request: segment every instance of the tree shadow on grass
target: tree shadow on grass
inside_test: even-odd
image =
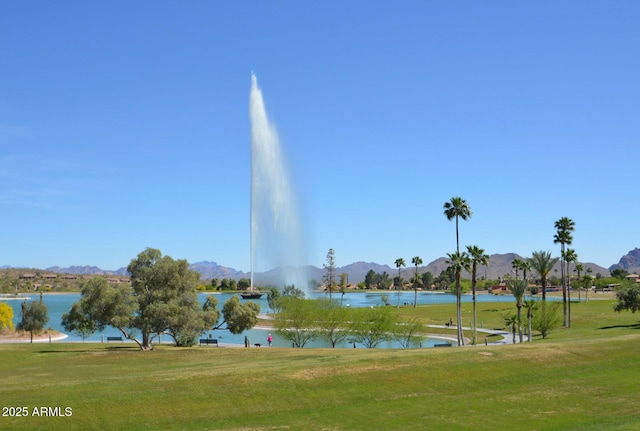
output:
[[[625,328],[632,329],[636,329],[636,330],[640,329],[640,323],[634,323],[636,324],[622,325],[616,325],[603,327],[597,328],[603,330],[608,329]]]
[[[40,350],[36,353],[44,354],[61,353],[82,353],[103,352],[126,351],[140,351],[139,347],[135,346],[111,346],[102,348],[100,347],[93,348],[89,347],[82,349],[65,349],[54,350],[52,349]]]

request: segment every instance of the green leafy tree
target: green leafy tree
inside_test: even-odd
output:
[[[13,316],[14,318],[13,308],[4,302],[0,302],[0,330],[5,329],[9,329],[9,330],[13,329]]]
[[[414,308],[417,307],[417,291],[419,282],[418,275],[418,266],[422,264],[423,263],[422,259],[418,256],[416,256],[412,258],[412,264],[415,265],[415,274],[413,282],[414,290]]]
[[[423,339],[422,335],[425,328],[422,322],[415,318],[411,318],[404,320],[400,320],[393,329],[392,333],[395,340],[398,341],[403,348],[409,348],[419,346]]]
[[[223,323],[232,334],[239,334],[246,330],[254,327],[257,323],[258,318],[257,317],[260,311],[260,305],[252,301],[248,301],[242,304],[238,295],[234,295],[225,302],[222,309],[223,322],[213,329],[218,329]]]
[[[377,276],[374,270],[369,270],[365,276],[364,282],[366,290],[367,289],[371,289],[376,283],[376,278]]]
[[[422,285],[426,287],[430,287],[434,284],[435,280],[434,275],[430,272],[428,271],[421,274],[422,280]]]
[[[238,280],[237,285],[237,289],[242,290],[249,290],[251,285],[251,283],[250,279],[242,278]]]
[[[391,313],[389,307],[374,307],[372,308],[360,308],[352,309],[352,316],[350,326],[350,338],[352,342],[356,342],[361,344],[368,348],[375,348],[382,342],[391,340],[393,337],[393,330],[397,322],[395,317]]]
[[[293,284],[291,285],[287,285],[283,290],[283,296],[289,296],[296,297],[301,299],[305,299],[305,294],[302,290],[297,288]]]
[[[465,345],[462,324],[461,299],[462,292],[460,278],[461,280],[461,273],[463,269],[470,270],[471,260],[469,256],[466,252],[456,252],[454,253],[448,253],[447,263],[453,270],[455,275],[455,279],[457,326],[457,336],[458,346],[462,346]]]
[[[623,288],[616,291],[616,297],[618,302],[615,304],[614,309],[616,312],[620,312],[624,310],[629,310],[634,313],[640,309],[640,286],[633,285],[629,287]]]
[[[568,302],[567,293],[568,289],[565,274],[565,249],[566,245],[571,245],[573,240],[572,233],[575,229],[575,223],[567,217],[563,217],[556,221],[554,225],[557,233],[554,236],[554,243],[561,243],[561,280],[563,291],[563,326],[570,326],[568,319]]]
[[[320,334],[317,326],[314,322],[318,316],[318,308],[313,300],[306,300],[291,296],[282,297],[280,302],[281,308],[275,317],[274,324],[277,333],[283,338],[292,342],[293,347],[299,348],[303,348],[308,342],[318,338]]]
[[[324,277],[326,285],[329,291],[329,298],[331,301],[332,295],[332,291],[334,287],[335,283],[335,276],[336,266],[335,257],[335,253],[334,249],[330,248],[327,254],[326,258],[326,262],[323,266],[326,271],[326,273]]]
[[[485,254],[485,250],[474,245],[472,246],[467,246],[467,251],[471,260],[472,276],[472,292],[473,314],[473,333],[472,344],[477,344],[477,328],[476,305],[477,270],[478,265],[487,266],[489,261],[489,255]]]
[[[173,336],[177,343],[181,345],[181,337],[180,317],[174,314],[182,312],[191,313],[190,308],[198,307],[196,286],[199,280],[200,274],[189,269],[189,263],[185,260],[175,260],[168,256],[163,256],[160,250],[147,248],[131,261],[127,268],[131,278],[132,293],[137,303],[137,310],[134,314],[131,324],[141,333],[141,340],[134,339],[143,350],[151,349],[153,336],[167,331]],[[191,332],[191,328],[187,327],[184,331]],[[202,327],[201,332],[206,328]]]
[[[611,276],[618,279],[623,280],[625,279],[628,274],[628,273],[625,269],[621,268],[616,268],[611,271]]]
[[[523,307],[523,298],[526,293],[527,285],[526,281],[517,279],[515,280],[510,280],[507,285],[516,300],[517,314],[517,325],[520,343],[524,342],[523,341],[522,325],[521,324],[521,310]]]
[[[558,302],[548,302],[544,301],[541,302],[537,312],[533,317],[532,327],[534,329],[542,334],[543,339],[546,339],[550,332],[561,324],[562,318],[559,313],[561,304]]]
[[[403,258],[399,258],[395,260],[395,264],[398,269],[398,276],[396,285],[397,293],[397,308],[401,307],[400,306],[400,290],[402,289],[402,285],[401,268],[406,265],[406,264]]]
[[[42,295],[41,293],[39,301],[23,301],[21,310],[22,312],[21,320],[16,329],[27,331],[30,333],[30,340],[33,344],[33,335],[41,333],[49,319],[48,314],[48,310],[43,301]]]
[[[546,301],[546,295],[547,279],[551,270],[558,260],[558,258],[552,258],[550,251],[534,251],[529,259],[531,266],[538,274],[540,278],[542,287],[542,302]]]
[[[349,310],[337,305],[336,303],[325,299],[319,299],[312,302],[317,308],[314,314],[318,317],[316,323],[319,327],[318,331],[319,337],[330,343],[333,348],[339,343],[344,342],[347,338],[349,334],[345,329],[348,323],[348,314]],[[309,325],[313,325],[313,322],[309,322]]]
[[[73,332],[81,336],[84,343],[85,338],[96,332],[97,326],[95,321],[90,319],[87,315],[82,312],[81,305],[80,303],[75,303],[69,312],[62,315],[62,325],[66,331]]]
[[[171,336],[177,346],[191,346],[202,332],[213,327],[220,318],[220,312],[217,308],[217,299],[211,295],[202,307],[198,301],[196,288],[200,274],[189,269],[186,260],[175,260],[168,256],[163,256],[159,250],[148,248],[131,261],[127,271],[131,274],[131,285],[110,285],[105,277],[96,277],[88,281],[82,289],[81,298],[74,311],[68,313],[66,323],[71,326],[81,327],[86,319],[95,323],[95,329],[101,331],[108,325],[117,329],[127,338],[137,343],[141,350],[150,350],[155,336],[165,333]],[[256,324],[260,306],[254,303],[240,304],[238,296],[234,296],[223,306],[224,323],[231,332],[238,333]]]
[[[444,214],[447,218],[449,220],[455,219],[456,227],[456,246],[457,244],[456,252],[460,254],[459,239],[459,219],[465,220],[471,217],[472,213],[470,208],[466,201],[460,197],[452,197],[449,201],[445,203],[443,207],[444,211]]]
[[[270,287],[267,291],[267,300],[269,308],[276,314],[279,310],[279,306],[278,301],[281,296],[282,296],[278,288],[274,287]]]
[[[340,304],[342,305],[343,303],[345,293],[348,286],[348,273],[344,272],[340,274],[340,282],[341,300]]]

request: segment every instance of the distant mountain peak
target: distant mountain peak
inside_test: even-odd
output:
[[[618,263],[613,265],[609,269],[610,271],[619,268],[623,269],[629,272],[636,271],[640,268],[640,248],[634,248],[633,250],[629,251],[626,255],[622,256]]]

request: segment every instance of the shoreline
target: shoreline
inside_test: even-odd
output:
[[[19,336],[15,333],[10,335],[0,334],[0,344],[10,344],[14,343],[18,344],[23,343],[31,343],[31,338],[29,334],[25,333]],[[69,337],[66,333],[56,332],[51,334],[44,334],[34,335],[33,339],[33,343],[50,343],[56,341],[60,341]]]

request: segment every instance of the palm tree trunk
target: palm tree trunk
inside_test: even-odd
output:
[[[475,345],[477,344],[477,329],[476,306],[476,278],[477,266],[475,260],[473,264],[472,283],[472,291],[473,313],[473,329],[472,344]]]
[[[561,279],[563,294],[563,326],[567,327],[567,292],[565,276],[565,263],[564,259],[565,253],[564,242],[561,245]]]
[[[460,271],[461,270],[457,269],[455,277],[456,277],[456,295],[457,317],[457,331],[458,345],[461,346],[465,345],[464,341],[464,337],[462,327],[461,299]]]
[[[459,236],[458,221],[458,217],[456,214],[456,238],[457,250],[456,250],[459,255],[460,250],[459,249]]]
[[[567,313],[567,327],[571,327],[571,305],[570,278],[569,274],[570,264],[571,263],[567,262],[567,272],[566,270],[567,276],[567,306],[568,304]]]
[[[519,338],[519,342],[522,343],[523,343],[523,335],[521,321],[521,311],[522,305],[518,304],[517,309],[517,321]]]

